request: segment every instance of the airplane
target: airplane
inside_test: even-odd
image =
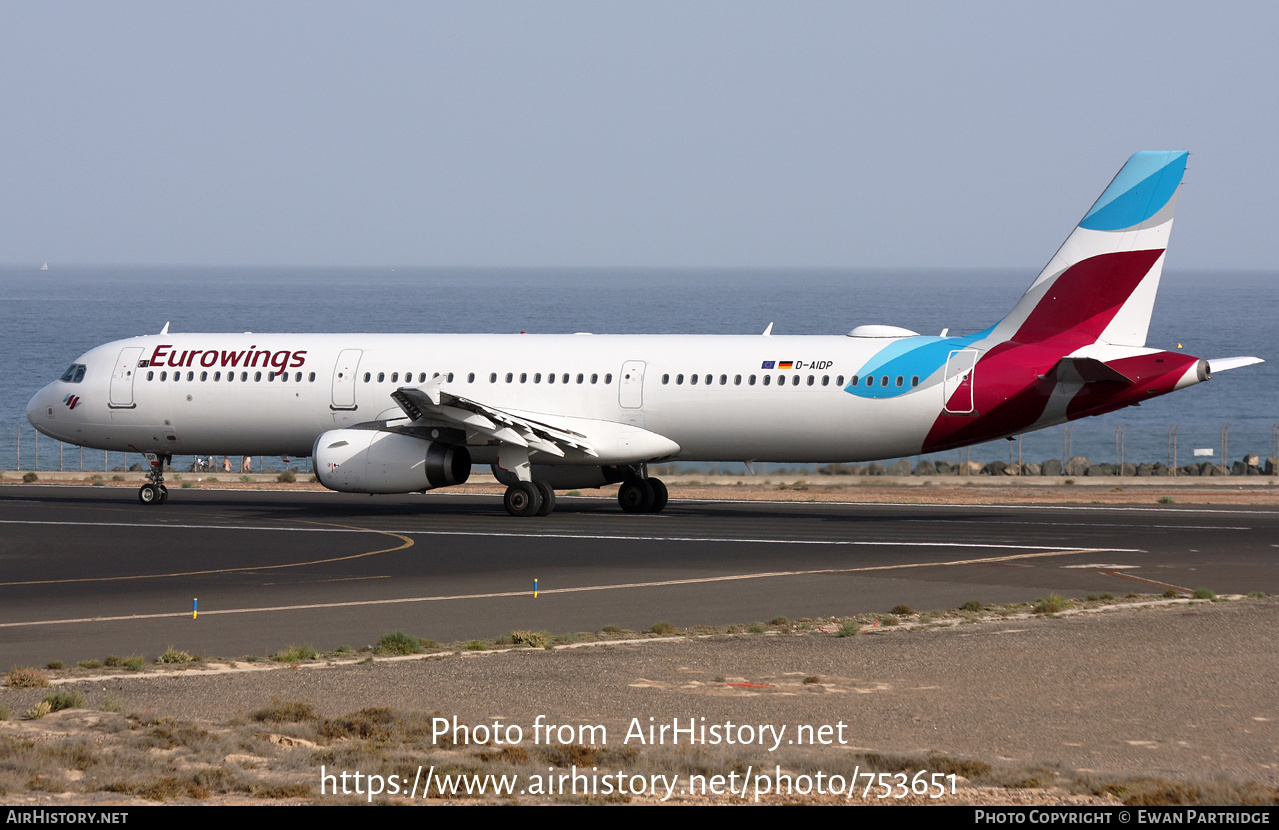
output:
[[[1147,150],[1131,157],[1007,316],[984,331],[962,336],[928,336],[890,325],[859,325],[843,336],[773,336],[771,323],[762,335],[424,334],[228,334],[162,333],[109,343],[88,351],[31,399],[26,415],[38,431],[69,444],[144,454],[151,467],[137,497],[142,504],[165,504],[164,467],[174,454],[312,456],[318,481],[335,491],[376,494],[420,492],[465,483],[475,465],[488,465],[506,488],[503,505],[512,516],[546,516],[555,509],[555,490],[594,488],[618,482],[619,506],[628,513],[658,513],[667,505],[668,489],[647,471],[655,462],[858,462],[936,452],[1015,435],[1120,409],[1208,380],[1215,373],[1261,362],[1253,356],[1211,360],[1144,346],[1188,152]]]

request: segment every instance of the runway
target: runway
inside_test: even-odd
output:
[[[174,490],[164,507],[141,507],[130,489],[10,485],[0,488],[0,658],[9,666],[143,653],[152,659],[169,646],[212,656],[266,655],[291,644],[361,647],[394,629],[443,642],[496,637],[517,629],[596,631],[609,624],[640,631],[661,620],[683,627],[885,611],[902,602],[918,610],[957,607],[965,601],[1020,602],[1049,594],[1161,593],[1168,588],[1209,587],[1220,593],[1279,592],[1279,510],[1264,508],[1153,506],[998,506],[674,500],[662,515],[623,515],[611,497],[561,497],[556,513],[544,519],[514,519],[503,512],[499,497],[434,494],[375,498],[332,493]]]

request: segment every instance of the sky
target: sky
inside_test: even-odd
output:
[[[1279,3],[594,2],[226,2],[34,3],[0,0],[0,264],[567,267],[985,267],[1039,269],[1133,151],[1190,149],[1168,269],[1270,269],[1278,172],[1269,161],[1276,137]]]

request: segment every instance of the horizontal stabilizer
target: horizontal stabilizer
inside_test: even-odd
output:
[[[1131,384],[1133,380],[1100,360],[1086,357],[1067,357],[1059,361],[1054,368],[1055,379],[1061,383],[1082,383],[1113,382]]]
[[[1210,374],[1212,374],[1246,366],[1266,362],[1258,357],[1244,356],[1236,357],[1216,359],[1212,359],[1208,361]]]

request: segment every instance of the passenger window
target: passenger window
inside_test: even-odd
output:
[[[505,377],[505,382],[509,384],[513,382],[513,374],[511,373],[507,373]]]
[[[792,385],[795,386],[799,385],[801,381],[801,377],[798,375],[794,375],[792,378]]]
[[[555,383],[556,376],[555,373],[549,373],[547,377],[547,382],[551,384]]]
[[[192,371],[188,371],[187,376],[187,381],[190,382],[194,380],[194,372]]]
[[[527,373],[521,373],[519,377],[519,382],[522,384],[527,382]]]
[[[713,382],[713,376],[708,373],[705,377],[705,384],[710,386]]]
[[[604,380],[604,384],[611,384],[612,377],[611,373],[606,373]]]
[[[813,386],[815,382],[815,378],[812,374],[807,377],[807,386]]]
[[[254,378],[255,382],[260,382],[262,378],[262,372],[258,371],[260,372],[256,372]]]
[[[852,386],[858,386],[859,377],[855,375],[851,377],[850,384]]]
[[[241,372],[241,374],[240,378],[241,382],[247,382],[248,378],[248,373],[246,372]]]
[[[472,371],[472,373],[468,373],[467,382],[469,383],[473,383],[475,379],[475,375]]]
[[[167,380],[167,372],[163,370],[160,374],[160,380],[163,381]]]
[[[394,372],[391,376],[391,383],[397,383],[399,379],[399,372]]]
[[[752,374],[749,377],[748,381],[748,385],[753,386],[756,384],[756,376]]]
[[[490,376],[490,383],[496,383],[497,381],[497,373],[491,373]]]
[[[584,380],[584,375],[580,373],[576,377],[576,383],[580,385]]]
[[[734,376],[734,386],[740,386],[742,381],[742,376],[739,374]]]
[[[535,373],[534,376],[534,383],[540,383],[541,381],[541,377],[542,377],[541,373]]]
[[[207,372],[203,371],[200,374],[200,378],[201,382],[203,382],[207,380],[208,374]]]
[[[147,376],[147,380],[149,381],[153,380],[154,376],[154,372],[152,371],[148,371]]]
[[[830,378],[828,375],[823,375],[821,385],[824,387],[829,386]]]
[[[371,376],[372,375],[368,372],[367,371],[364,375],[363,379],[365,383],[366,383],[370,382]]]
[[[771,383],[771,376],[767,375],[763,375],[763,385],[768,387]]]
[[[889,385],[889,380],[888,376],[881,376],[880,381],[880,385],[885,387]]]
[[[844,383],[844,376],[840,375],[836,377],[836,385],[843,387]]]
[[[592,384],[596,384],[598,379],[598,375],[593,373],[590,377],[590,383]]]
[[[564,373],[561,378],[561,382],[566,384],[570,382],[570,376],[568,373]]]
[[[689,376],[689,381],[691,385],[697,385],[699,376],[695,374]]]
[[[385,373],[379,372],[377,376],[377,381],[382,384],[385,380]]]
[[[902,387],[904,383],[904,379],[903,376],[897,376],[896,381],[896,386]]]
[[[447,381],[451,383],[454,379],[454,373],[450,372],[449,372],[447,376]]]
[[[683,385],[684,381],[684,374],[677,374],[676,379],[676,385]]]
[[[668,385],[670,378],[669,374],[664,374],[661,381],[663,385]]]

